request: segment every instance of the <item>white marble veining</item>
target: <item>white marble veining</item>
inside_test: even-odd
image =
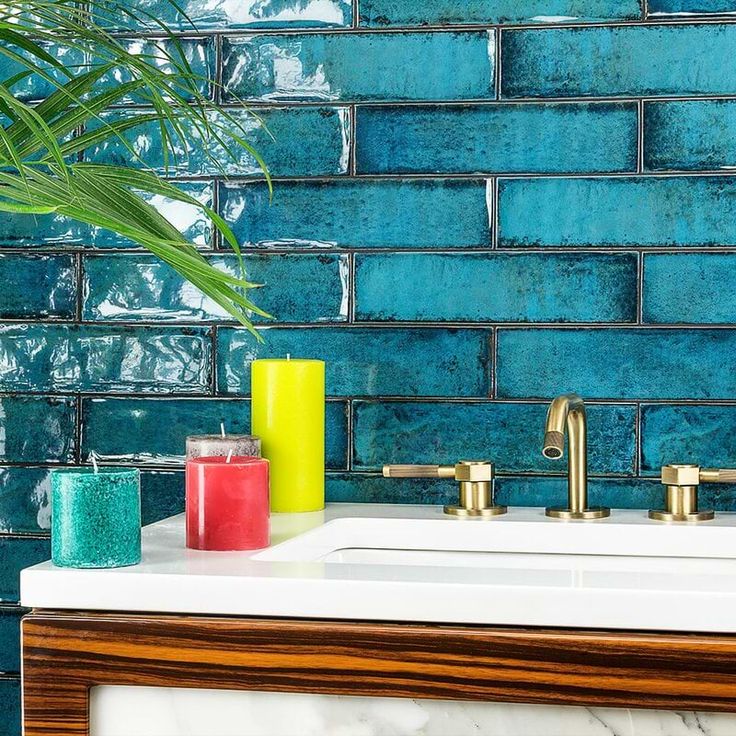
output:
[[[185,549],[183,516],[173,517],[143,530],[143,562],[140,566],[110,570],[62,570],[47,562],[21,573],[22,605],[43,608],[274,616],[623,629],[664,629],[692,632],[736,632],[736,514],[723,514],[701,525],[671,525],[649,521],[645,511],[618,511],[608,519],[592,522],[563,522],[546,518],[542,509],[511,509],[508,515],[487,520],[446,517],[440,507],[332,504],[323,512],[295,515],[274,515],[272,525],[273,548],[260,552],[230,553],[201,552]]]
[[[508,704],[364,697],[355,697],[189,689],[133,687],[99,687],[91,690],[91,736],[732,736],[736,731],[736,715],[724,714]]]

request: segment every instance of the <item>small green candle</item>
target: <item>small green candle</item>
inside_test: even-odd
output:
[[[141,559],[141,523],[140,478],[138,469],[96,468],[54,469],[51,480],[52,536],[52,561],[57,566],[79,568],[112,568],[138,564]]]

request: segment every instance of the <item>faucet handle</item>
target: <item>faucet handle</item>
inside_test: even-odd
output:
[[[713,483],[732,484],[736,483],[736,469],[724,468],[702,468],[700,471],[700,481],[704,483]]]
[[[383,476],[387,478],[455,478],[455,466],[425,465],[398,464],[383,465]]]
[[[485,461],[460,461],[455,466],[429,465],[383,465],[383,476],[389,478],[450,478],[459,482],[459,504],[444,506],[444,512],[451,515],[467,517],[472,516],[488,517],[506,513],[508,507],[495,504],[493,497],[494,469],[493,463]]]

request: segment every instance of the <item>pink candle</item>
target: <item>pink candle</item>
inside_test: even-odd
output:
[[[201,550],[224,551],[249,550],[266,547],[269,543],[269,469],[267,460],[253,457],[236,456],[228,458],[219,456],[193,458],[186,463],[186,513],[187,547]]]

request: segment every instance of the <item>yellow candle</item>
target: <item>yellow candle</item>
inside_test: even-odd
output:
[[[252,396],[251,419],[252,433],[262,439],[262,455],[270,461],[271,510],[275,512],[306,512],[324,509],[325,403],[325,366],[323,361],[287,359],[257,359],[251,363],[251,392]]]

